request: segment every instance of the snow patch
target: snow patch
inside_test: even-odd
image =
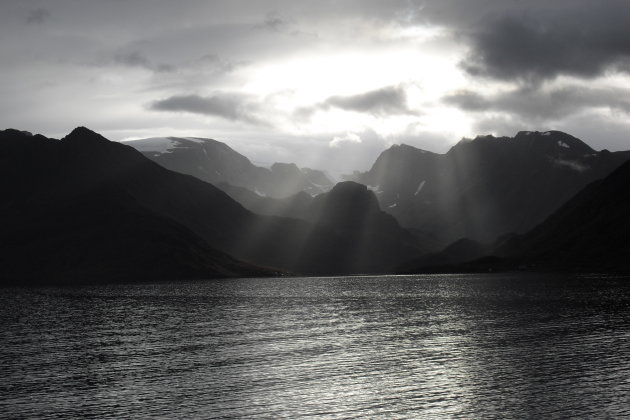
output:
[[[172,149],[177,146],[177,142],[171,138],[165,137],[156,137],[152,138],[143,139],[135,140],[129,140],[122,143],[126,144],[132,147],[141,152],[168,153],[172,152],[171,148]]]
[[[368,189],[376,194],[382,194],[383,192],[380,185],[373,186],[367,185],[367,187]]]
[[[414,192],[414,196],[416,196],[420,193],[426,182],[426,180],[422,180],[419,185],[415,193]]]
[[[544,132],[540,135],[545,136],[550,136],[551,134],[551,132],[547,131],[545,132]]]
[[[554,160],[555,165],[564,166],[574,170],[578,172],[583,172],[589,169],[590,169],[590,167],[579,162],[575,161],[565,160],[561,159],[558,159]]]
[[[175,148],[183,146],[181,140],[191,141],[198,144],[202,144],[206,142],[206,139],[193,137],[184,137],[180,138],[174,137],[152,137],[152,138],[128,140],[122,142],[122,143],[133,147],[140,152],[151,152],[163,154],[164,153],[172,153]]]
[[[393,204],[388,206],[388,208],[395,208],[397,205],[397,203],[395,203]]]
[[[557,142],[558,146],[559,146],[563,148],[570,148],[570,147],[567,143],[560,141]]]
[[[184,137],[183,139],[194,142],[200,144],[201,144],[205,143],[207,139],[195,137]]]
[[[256,187],[254,190],[254,193],[261,197],[266,197],[266,195],[258,190]]]

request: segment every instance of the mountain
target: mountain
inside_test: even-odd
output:
[[[332,271],[342,274],[380,272],[386,272],[401,263],[422,253],[423,249],[414,236],[400,226],[392,216],[382,211],[374,194],[363,185],[353,182],[340,182],[329,192],[316,196],[304,212],[304,217],[310,222],[326,231],[331,231],[338,239],[337,245],[346,251],[331,261]],[[309,240],[304,252],[312,259],[326,261],[326,257],[321,252],[328,252],[328,246],[319,234],[313,234]]]
[[[626,162],[606,178],[592,183],[564,205],[544,222],[525,235],[513,237],[503,243],[498,243],[495,254],[510,258],[517,258],[531,265],[553,269],[586,270],[615,272],[620,271],[630,272],[630,217],[630,162]]]
[[[395,261],[410,255],[418,255],[418,247],[413,236],[409,232],[402,228],[394,218],[380,209],[376,196],[363,185],[352,182],[340,182],[330,192],[316,196],[308,212],[307,219],[316,225],[325,226],[337,232],[341,232],[348,242],[360,244],[349,258],[353,259],[353,264],[381,264],[385,261]],[[376,259],[376,261],[361,261],[361,258]]]
[[[306,274],[339,274],[382,272],[420,252],[413,244],[407,244],[405,233],[392,218],[380,211],[374,197],[364,209],[361,195],[371,195],[364,186],[358,197],[352,188],[340,188],[328,200],[324,199],[312,221],[257,215],[244,208],[221,190],[194,177],[173,172],[153,162],[131,147],[111,141],[85,128],[78,128],[60,141],[9,130],[0,133],[0,191],[4,199],[0,208],[0,229],[3,239],[0,267],[2,278],[31,277],[87,279],[131,278],[135,276],[168,278],[266,274],[270,271],[256,268],[262,266]],[[326,208],[342,202],[351,211],[345,219],[334,218]],[[367,237],[372,243],[356,242],[360,232],[376,232]],[[350,206],[355,199],[360,205]]]
[[[416,229],[437,237],[442,243],[450,243],[462,237],[489,243],[499,236],[513,232],[525,233],[541,222],[589,183],[606,176],[630,157],[630,152],[596,151],[577,138],[558,131],[542,132],[519,132],[514,138],[506,137],[481,136],[471,140],[462,140],[445,154],[436,154],[405,145],[396,145],[382,153],[369,171],[356,176],[357,181],[365,184],[375,191],[382,208],[395,217],[404,227]]]
[[[178,172],[194,176],[204,181],[214,184],[225,183],[248,189],[262,196],[281,198],[303,191],[313,195],[328,191],[333,185],[332,181],[321,171],[307,168],[300,169],[295,164],[281,163],[274,163],[269,169],[256,166],[248,159],[234,150],[224,143],[212,139],[189,137],[158,137],[124,142],[142,152],[145,156],[166,168]]]
[[[483,244],[467,238],[462,238],[447,246],[443,249],[436,252],[431,252],[415,258],[404,263],[397,267],[396,272],[407,274],[436,271],[443,271],[447,272],[456,271],[478,271],[470,267],[462,269],[461,264],[477,260],[485,256],[494,254],[495,248],[492,244]]]
[[[249,210],[255,213],[263,215],[278,216],[307,220],[310,207],[313,201],[313,197],[308,193],[301,191],[293,195],[283,198],[276,198],[259,195],[245,188],[235,186],[225,183],[220,183],[216,186],[228,194],[232,198]]]
[[[499,239],[492,244],[483,245],[469,240],[458,241],[439,253],[421,257],[400,266],[398,272],[457,271],[477,271],[527,269],[531,270],[624,273],[630,272],[630,217],[630,160],[604,179],[595,181],[586,187],[535,228],[523,235],[510,235]]]
[[[92,136],[80,128],[62,141],[54,140],[15,130],[0,131],[0,189],[3,199],[0,209],[0,277],[3,283],[9,282],[25,284],[59,282],[132,281],[171,278],[196,278],[270,275],[271,271],[243,263],[213,248],[187,228],[139,204],[137,200],[114,181],[117,170],[125,170],[127,165],[123,162],[109,174],[97,165],[93,167],[96,171],[88,171],[81,161],[87,148],[94,148],[94,152],[110,152],[99,145],[100,139],[91,144]],[[116,164],[104,156],[106,163]],[[85,144],[76,143],[83,137]]]

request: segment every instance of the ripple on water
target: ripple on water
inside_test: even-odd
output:
[[[104,419],[161,417],[174,418],[421,418],[626,417],[630,415],[630,284],[621,278],[560,278],[533,276],[492,276],[429,276],[263,279],[53,289],[4,289],[0,297],[0,367],[0,416],[6,418],[95,418]]]

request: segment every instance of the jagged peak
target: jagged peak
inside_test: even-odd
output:
[[[514,137],[505,137],[507,136],[496,137],[492,134],[484,135],[477,135],[474,139],[468,138],[463,138],[449,150],[449,153],[462,147],[472,147],[491,144],[502,145],[521,145],[525,144],[529,146],[533,145],[537,145],[546,149],[552,148],[564,150],[568,150],[573,149],[574,152],[581,153],[592,153],[595,151],[583,141],[571,135],[561,131],[553,130],[547,131],[518,131]]]
[[[530,142],[535,141],[547,145],[551,145],[558,148],[571,149],[579,153],[592,153],[596,151],[580,139],[562,131],[554,130],[540,132],[538,131],[519,131],[514,138],[515,141],[526,141]]]
[[[475,138],[467,137],[463,137],[456,143],[452,146],[455,147],[461,145],[469,144],[486,140],[495,140],[498,138],[491,134],[481,134],[474,137]]]
[[[79,126],[73,130],[66,136],[62,140],[63,142],[70,143],[79,143],[83,144],[88,143],[94,143],[111,142],[103,136],[83,126]]]
[[[395,144],[390,147],[390,149],[396,150],[396,149],[405,151],[408,150],[412,150],[416,152],[423,153],[427,153],[434,154],[434,153],[414,146],[403,143],[399,143],[401,144]]]

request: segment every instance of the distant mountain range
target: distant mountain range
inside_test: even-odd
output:
[[[280,274],[333,275],[408,272],[516,269],[630,271],[630,248],[626,240],[630,235],[630,173],[629,152],[596,152],[575,137],[559,132],[523,132],[512,138],[480,137],[457,144],[446,155],[435,154],[403,145],[390,148],[380,156],[370,171],[356,176],[370,187],[347,180],[316,196],[301,190],[283,198],[265,197],[242,186],[215,179],[216,186],[192,176],[166,169],[132,147],[108,140],[82,126],[60,140],[15,130],[0,131],[0,237],[0,284],[113,281],[276,275]],[[227,180],[246,180],[260,169],[218,141],[190,141],[203,149],[186,148],[189,155],[207,154],[204,172],[220,172]],[[319,172],[297,171],[322,183]],[[287,177],[294,180],[295,169],[289,169]],[[229,162],[241,162],[242,166],[230,168]],[[239,167],[250,175],[239,175]]]
[[[306,274],[337,274],[383,272],[418,254],[419,250],[393,218],[380,211],[375,197],[363,186],[352,183],[340,185],[327,194],[319,195],[311,221],[257,215],[247,210],[215,186],[192,177],[165,169],[128,146],[111,141],[81,126],[60,141],[13,130],[0,131],[0,191],[4,198],[0,210],[0,230],[3,240],[0,250],[0,277],[6,281],[45,282],[49,280],[82,281],[267,275],[275,270]],[[331,213],[330,208],[345,210]]]
[[[609,174],[630,157],[630,152],[596,151],[577,138],[558,131],[542,132],[519,132],[514,138],[506,137],[480,136],[472,140],[462,140],[445,154],[436,154],[405,145],[395,145],[382,153],[368,172],[358,174],[354,180],[369,186],[376,194],[383,209],[394,216],[404,227],[417,229],[438,238],[442,243],[447,244],[462,238],[491,242],[499,236],[511,233],[525,233],[541,222],[588,184]]]
[[[286,197],[302,191],[315,195],[330,190],[334,184],[323,171],[306,168],[298,168],[295,164],[287,163],[275,163],[269,168],[255,166],[248,158],[240,154],[224,143],[212,139],[191,137],[158,137],[124,142],[142,152],[145,156],[166,168],[181,173],[192,175],[204,181],[214,184],[226,183],[238,187],[243,187],[261,196],[280,198]]]

